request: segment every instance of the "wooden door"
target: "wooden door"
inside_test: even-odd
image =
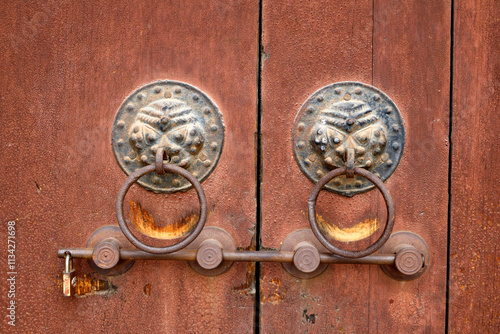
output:
[[[386,182],[397,210],[394,231],[411,231],[421,236],[429,246],[432,261],[427,271],[417,280],[406,282],[393,281],[377,266],[351,265],[332,265],[320,276],[307,280],[298,279],[284,272],[279,264],[262,264],[260,271],[260,329],[266,333],[290,332],[379,333],[450,333],[499,332],[499,319],[497,265],[498,224],[491,220],[498,216],[498,189],[499,173],[492,169],[499,160],[498,145],[493,144],[493,131],[487,124],[497,127],[500,123],[496,109],[498,103],[498,55],[498,2],[450,1],[327,1],[307,2],[288,0],[279,5],[270,1],[263,1],[262,14],[261,134],[262,138],[261,235],[262,247],[278,249],[283,239],[294,230],[309,227],[307,202],[313,186],[298,167],[293,154],[292,127],[297,111],[310,95],[325,85],[341,81],[359,81],[375,86],[389,95],[399,107],[406,124],[405,152],[396,171]],[[323,191],[317,208],[325,223],[353,236],[363,237],[364,221],[384,220],[385,210],[382,198],[374,191],[348,198]],[[336,242],[341,248],[358,249],[366,246],[366,240],[357,242]],[[331,234],[332,240],[342,240],[341,235]]]
[[[114,277],[101,276],[90,268],[86,260],[74,260],[79,279],[76,298],[63,298],[61,291],[62,261],[55,256],[59,247],[84,247],[93,231],[104,225],[117,225],[114,206],[117,194],[126,177],[116,162],[111,145],[111,126],[118,107],[132,91],[152,81],[168,79],[188,82],[208,94],[221,110],[226,127],[224,148],[217,168],[203,184],[211,212],[205,226],[219,226],[231,234],[238,246],[250,247],[255,220],[255,155],[257,62],[259,13],[259,2],[109,1],[53,1],[11,2],[0,4],[5,17],[1,24],[2,36],[2,112],[2,238],[7,230],[9,221],[14,221],[16,230],[17,288],[15,298],[17,305],[15,328],[2,321],[3,332],[67,333],[71,332],[142,333],[204,332],[209,327],[215,332],[249,332],[253,330],[254,307],[251,279],[247,277],[246,263],[238,263],[224,276],[207,278],[198,274],[184,262],[138,261],[126,274]],[[176,223],[182,227],[198,209],[195,192],[191,190],[184,194],[158,195],[137,187],[127,198],[140,204],[160,226]],[[6,291],[2,296],[2,309],[9,301]],[[2,247],[2,254],[6,255],[7,247]]]
[[[500,331],[498,266],[499,174],[495,168],[500,162],[495,136],[500,120],[496,108],[500,104],[499,83],[500,4],[495,1],[269,1],[105,1],[93,2],[48,0],[25,2],[3,2],[0,41],[2,55],[0,104],[2,125],[0,186],[3,201],[0,207],[3,280],[1,285],[2,332],[67,333],[105,332],[110,333],[443,333],[495,333]],[[117,276],[100,275],[84,260],[74,260],[78,278],[77,297],[63,298],[61,288],[63,261],[56,256],[59,247],[84,247],[93,231],[104,225],[116,225],[115,198],[126,177],[116,162],[111,145],[111,127],[116,110],[127,95],[144,84],[161,79],[181,80],[202,89],[218,105],[225,122],[225,142],[219,164],[202,184],[208,199],[209,215],[206,225],[224,228],[242,250],[279,250],[288,233],[308,227],[307,200],[314,185],[301,171],[294,158],[292,143],[294,119],[302,104],[314,91],[333,82],[356,81],[372,85],[385,92],[398,106],[405,121],[406,141],[401,163],[386,183],[396,206],[395,231],[410,231],[423,237],[430,250],[430,266],[417,280],[403,282],[390,279],[377,265],[331,264],[320,276],[303,280],[290,275],[279,263],[235,263],[227,273],[213,277],[201,276],[182,261],[137,261],[127,273]],[[316,206],[323,222],[359,241],[341,242],[336,234],[330,235],[337,246],[355,250],[375,241],[378,232],[364,239],[363,223],[384,221],[385,210],[383,200],[375,190],[349,198],[323,191]],[[163,196],[135,187],[127,198],[147,212],[158,226],[172,226],[171,232],[191,222],[198,205],[194,191]],[[9,240],[15,241],[15,252],[9,246]]]
[[[294,230],[308,227],[307,202],[313,186],[297,166],[292,152],[291,131],[295,116],[302,103],[314,92],[329,83],[343,81],[359,81],[375,86],[392,98],[401,111],[407,132],[404,154],[396,171],[386,182],[397,209],[394,231],[411,231],[421,236],[430,248],[432,263],[427,273],[417,280],[401,283],[386,276],[378,266],[354,265],[331,265],[322,275],[310,280],[299,280],[284,273],[280,266],[264,264],[261,270],[262,297],[262,328],[264,332],[278,332],[282,327],[292,332],[298,328],[302,331],[352,333],[375,332],[385,333],[444,332],[446,312],[446,286],[449,134],[450,40],[450,3],[413,1],[399,2],[316,2],[286,1],[283,6],[276,6],[269,2],[263,6],[263,51],[266,56],[262,68],[263,117],[262,122],[263,153],[262,220],[262,245],[279,249],[281,240]],[[326,223],[340,229],[353,228],[349,233],[360,233],[366,219],[383,221],[385,209],[383,200],[375,190],[348,198],[323,191],[317,206]],[[340,247],[356,249],[367,246],[361,242],[337,243]],[[281,295],[277,302],[269,301],[272,293]]]

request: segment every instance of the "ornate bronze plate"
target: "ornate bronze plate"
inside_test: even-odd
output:
[[[293,150],[298,164],[305,175],[315,183],[328,172],[333,169],[345,166],[345,155],[347,149],[355,149],[355,166],[365,168],[384,181],[393,173],[401,158],[405,142],[405,133],[404,122],[397,107],[391,99],[381,91],[371,86],[356,82],[340,82],[322,88],[310,96],[300,109],[295,119],[293,130]],[[327,189],[349,197],[373,188],[373,184],[360,176],[349,178],[343,175],[335,178],[324,186]]]
[[[155,162],[155,155],[160,146],[164,148],[170,163],[185,168],[201,182],[212,172],[219,159],[222,150],[224,137],[224,126],[222,115],[214,102],[200,90],[188,84],[181,82],[164,80],[151,83],[140,88],[127,97],[118,110],[112,128],[112,145],[115,156],[119,165],[127,175],[144,166]],[[143,187],[154,192],[167,193],[188,189],[192,186],[187,180],[174,174],[168,174],[160,176],[154,173],[142,177],[138,182]]]

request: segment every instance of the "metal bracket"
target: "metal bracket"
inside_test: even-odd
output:
[[[326,254],[329,251],[321,245],[310,229],[301,229],[291,233],[284,239],[280,250],[286,252],[293,252],[293,262],[283,262],[282,264],[284,269],[293,276],[304,279],[311,278],[318,276],[325,271],[328,265],[326,262],[321,263],[320,253]]]
[[[135,261],[133,260],[120,258],[120,249],[125,248],[129,249],[133,247],[132,245],[123,234],[118,226],[111,225],[107,225],[99,228],[92,233],[87,242],[86,247],[92,249],[92,258],[88,260],[90,266],[95,270],[103,275],[114,276],[122,274],[128,271],[133,265]]]
[[[128,175],[141,168],[155,162],[155,154],[160,148],[164,149],[170,163],[185,168],[201,182],[212,172],[218,161],[222,151],[225,131],[223,119],[218,107],[207,95],[197,88],[183,82],[165,80],[150,83],[136,90],[124,100],[117,112],[112,127],[112,147],[118,163],[124,172]],[[138,184],[151,191],[162,193],[170,193],[189,189],[191,185],[188,181],[176,175],[167,175],[161,178],[156,175],[146,175],[139,180]]]
[[[393,234],[386,244],[382,248],[380,252],[396,254],[395,262],[394,265],[388,266],[386,265],[382,266],[383,271],[390,277],[397,280],[407,281],[415,279],[421,276],[425,271],[429,265],[430,259],[429,249],[424,240],[419,236],[411,232],[402,231]]]
[[[184,249],[172,253],[158,254],[151,253],[131,248],[120,248],[116,251],[112,251],[111,260],[102,261],[96,254],[102,254],[102,245],[109,241],[108,233],[114,229],[111,225],[97,230],[89,240],[88,245],[96,244],[93,248],[59,248],[58,257],[65,258],[69,253],[72,258],[87,258],[94,268],[99,268],[99,272],[108,275],[116,275],[119,268],[121,274],[132,266],[134,260],[166,260],[189,261],[190,266],[199,273],[208,276],[214,276],[222,274],[230,268],[233,262],[275,262],[282,263],[284,268],[293,276],[303,279],[316,277],[324,271],[328,264],[372,264],[381,265],[384,272],[394,279],[403,280],[410,280],[419,277],[428,267],[429,255],[427,247],[420,237],[409,232],[400,232],[393,235],[379,254],[371,255],[360,258],[346,258],[329,253],[315,238],[311,230],[305,229],[294,231],[284,240],[280,251],[238,251],[235,246],[234,241],[228,233],[219,227],[206,227],[196,240]],[[91,241],[96,240],[99,235],[106,238],[97,243]]]
[[[236,251],[236,245],[231,235],[221,228],[210,226],[204,228],[198,237],[190,244],[186,248],[186,250],[196,250],[196,261],[189,261],[189,265],[197,272],[206,276],[215,276],[225,273],[232,265],[234,261],[224,260],[223,252],[232,252]]]
[[[365,168],[383,181],[389,178],[396,168],[401,158],[405,142],[405,130],[403,118],[395,104],[386,94],[374,87],[358,82],[339,82],[322,88],[310,96],[302,106],[295,119],[292,132],[293,136],[292,144],[296,160],[301,170],[309,179],[315,183],[331,170],[340,167],[358,167]],[[358,176],[354,177],[349,173],[344,176],[338,176],[326,185],[326,189],[349,197],[372,189],[373,185],[369,181]],[[354,161],[354,166],[349,166],[349,161]]]

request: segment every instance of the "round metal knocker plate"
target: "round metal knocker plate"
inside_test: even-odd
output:
[[[334,168],[345,167],[345,156],[347,149],[353,149],[355,153],[355,167],[365,168],[384,181],[393,173],[399,162],[403,152],[405,141],[405,133],[404,122],[398,109],[392,100],[380,90],[366,84],[355,82],[340,82],[322,88],[310,96],[300,109],[295,119],[293,130],[293,148],[296,160],[304,174],[315,183]],[[347,196],[351,196],[371,189],[375,186],[367,180],[359,176],[348,178],[344,175],[335,178],[325,185],[326,189]]]
[[[158,81],[146,85],[140,88],[127,97],[118,110],[112,128],[112,145],[115,156],[119,165],[127,175],[147,165],[155,163],[155,154],[160,148],[164,148],[170,163],[185,168],[201,182],[212,172],[216,165],[222,151],[224,136],[224,126],[222,115],[214,102],[202,91],[186,83],[174,81]],[[191,185],[188,181],[173,174],[159,176],[154,173],[142,177],[138,182],[143,187],[154,192],[167,193],[189,189]]]

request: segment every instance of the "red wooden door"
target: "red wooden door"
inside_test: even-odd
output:
[[[88,332],[126,333],[157,332],[202,332],[210,328],[215,332],[249,332],[253,330],[254,305],[244,263],[237,263],[223,276],[207,278],[196,273],[185,262],[139,261],[124,275],[109,277],[98,274],[83,260],[74,260],[78,276],[77,298],[63,298],[61,290],[62,261],[55,256],[59,247],[84,247],[93,231],[104,225],[117,225],[114,206],[117,194],[126,177],[116,162],[111,145],[111,126],[118,107],[133,90],[154,80],[173,79],[188,82],[206,92],[221,109],[226,127],[224,148],[217,168],[203,184],[208,201],[210,213],[206,225],[218,226],[231,233],[237,245],[250,246],[255,222],[255,154],[257,62],[259,6],[257,1],[227,3],[168,1],[87,2],[77,1],[37,1],[33,2],[3,2],[0,6],[6,18],[2,22],[2,56],[6,65],[0,70],[5,93],[2,97],[2,156],[2,230],[6,232],[8,221],[15,221],[17,246],[16,327],[2,321],[2,331],[49,333]],[[181,229],[198,208],[195,191],[183,194],[157,195],[136,186],[126,200],[139,202],[159,226],[178,225]],[[9,301],[6,290],[2,290],[2,310]],[[8,247],[2,247],[5,256]]]
[[[263,151],[262,180],[262,245],[279,249],[281,240],[294,230],[308,227],[307,201],[313,185],[298,168],[292,153],[292,125],[299,106],[316,90],[332,82],[355,81],[367,83],[380,89],[392,98],[401,111],[407,132],[404,153],[399,166],[386,183],[395,203],[396,211],[395,231],[411,231],[421,236],[429,246],[431,254],[431,268],[419,279],[403,283],[391,279],[377,266],[353,265],[332,265],[321,275],[311,280],[298,280],[283,272],[279,265],[264,264],[261,271],[262,297],[262,328],[264,332],[301,331],[352,333],[375,332],[385,333],[444,332],[446,312],[446,286],[449,134],[450,40],[450,2],[393,1],[375,2],[370,1],[346,2],[315,2],[287,1],[281,6],[263,3],[263,51],[267,56],[263,62],[262,79],[263,112],[262,125]],[[326,224],[351,235],[355,239],[363,239],[366,219],[383,222],[384,202],[376,190],[348,198],[322,191],[317,207]],[[368,244],[363,241],[335,242],[340,248],[363,249]],[[331,234],[332,239],[342,240],[340,235]],[[271,298],[272,294],[279,294],[279,300]],[[375,242],[375,234],[368,242]]]
[[[3,281],[1,285],[2,332],[217,333],[495,333],[500,331],[498,293],[498,172],[499,154],[495,136],[500,120],[496,108],[500,103],[498,1],[258,1],[166,2],[154,1],[96,2],[44,1],[1,3],[0,48],[2,55],[0,104],[2,120],[0,186],[3,202],[0,208]],[[115,198],[126,176],[116,162],[111,144],[111,128],[116,111],[128,94],[144,84],[165,79],[184,81],[201,89],[218,105],[225,123],[225,140],[221,158],[212,174],[202,183],[208,200],[209,214],[206,226],[220,226],[232,236],[240,250],[278,251],[289,233],[309,227],[307,201],[314,185],[300,170],[293,153],[293,124],[300,107],[315,90],[334,82],[355,81],[373,85],[393,99],[405,120],[406,142],[399,166],[385,183],[397,208],[394,231],[410,231],[423,237],[430,250],[430,263],[423,276],[403,283],[387,276],[378,265],[332,264],[319,276],[305,280],[292,276],[278,263],[235,262],[228,272],[214,277],[201,276],[182,261],[137,261],[127,273],[117,276],[100,275],[83,259],[73,260],[78,277],[75,298],[62,297],[61,284],[63,261],[56,256],[60,247],[84,247],[93,231],[104,225],[116,225]],[[383,201],[376,189],[350,198],[322,191],[316,208],[333,244],[352,250],[365,247],[380,235],[386,213]],[[134,186],[127,198],[144,224],[143,229],[159,229],[169,238],[183,233],[197,217],[198,204],[194,190],[164,196]]]
[[[405,119],[407,134],[404,154],[396,171],[386,183],[394,199],[397,212],[394,231],[412,231],[424,238],[430,248],[431,260],[428,270],[416,281],[400,282],[388,278],[377,266],[347,265],[330,266],[323,274],[311,280],[301,280],[284,273],[280,265],[264,263],[260,270],[261,332],[410,333],[491,333],[500,331],[498,295],[498,222],[498,189],[499,173],[493,169],[500,157],[491,126],[498,127],[500,120],[495,109],[498,105],[498,23],[499,3],[494,1],[411,1],[305,2],[289,0],[280,5],[264,0],[262,10],[262,103],[261,231],[262,247],[280,248],[281,241],[292,231],[309,226],[307,218],[307,200],[313,185],[300,171],[293,156],[292,129],[295,115],[306,99],[318,89],[335,81],[361,81],[379,88],[393,98]],[[381,197],[372,191],[349,199],[323,191],[317,209],[331,229],[362,239],[366,220],[382,220],[385,210]],[[330,237],[337,245],[350,249],[366,247],[366,241],[342,243],[342,234],[331,233]]]

